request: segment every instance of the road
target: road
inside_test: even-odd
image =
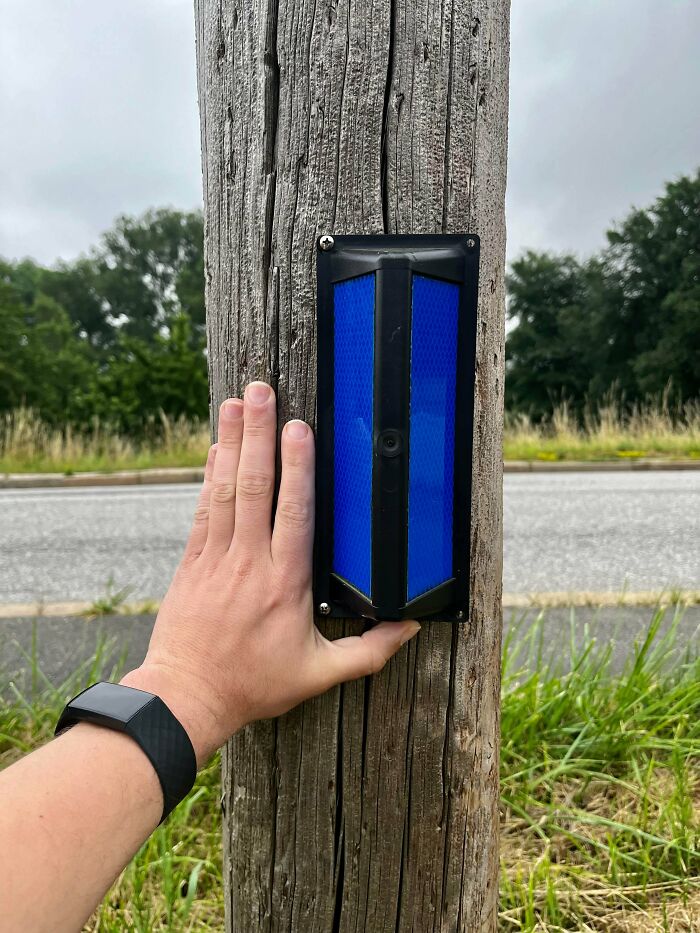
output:
[[[655,473],[507,474],[504,481],[504,592],[511,593],[566,591],[631,591],[670,588],[700,588],[700,471]],[[116,587],[129,586],[132,599],[161,598],[182,550],[197,493],[196,485],[0,491],[0,604],[92,599],[103,594],[110,579]]]
[[[504,592],[660,590],[665,588],[700,589],[700,471],[506,475],[504,501]]]

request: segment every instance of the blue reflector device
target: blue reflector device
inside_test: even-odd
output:
[[[474,235],[322,236],[317,252],[318,318],[317,515],[314,590],[316,604],[326,614],[397,620],[414,616],[463,622],[468,615],[472,450],[479,241]]]

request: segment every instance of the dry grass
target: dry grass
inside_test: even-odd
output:
[[[667,396],[660,399],[627,410],[612,397],[598,408],[587,410],[582,427],[573,417],[567,404],[563,403],[556,407],[550,420],[538,426],[523,415],[506,416],[504,444],[505,460],[608,460],[654,458],[700,459],[700,403],[690,403],[673,409]]]
[[[517,818],[505,807],[501,832],[501,866],[503,898],[511,905],[500,911],[501,930],[555,931],[559,929],[627,933],[652,930],[667,931],[700,931],[700,876],[689,876],[679,883],[677,879],[626,884],[615,868],[615,854],[607,855],[615,831],[623,835],[639,823],[640,797],[649,826],[658,827],[667,822],[668,799],[677,793],[678,775],[660,767],[654,770],[654,781],[640,787],[631,782],[610,783],[608,778],[565,780],[558,784],[550,806],[530,809],[527,819]],[[700,773],[691,767],[688,801],[688,814],[700,812]],[[604,856],[594,869],[593,853]]]
[[[674,409],[664,397],[629,411],[612,398],[598,409],[587,411],[583,426],[578,424],[565,403],[556,407],[550,420],[542,424],[535,424],[525,416],[507,415],[505,424],[504,453],[505,460],[549,461],[572,460],[614,460],[647,458],[700,459],[700,402]],[[48,426],[31,409],[18,409],[4,415],[0,421],[0,472],[48,472],[67,473],[163,467],[183,467],[202,466],[209,443],[209,428],[207,424],[182,418],[174,420],[164,415],[147,426],[144,438],[139,440],[123,435],[96,420],[82,433],[70,427],[56,428]]]
[[[182,418],[174,420],[164,415],[147,426],[143,439],[136,440],[123,435],[94,419],[87,431],[79,432],[69,426],[60,429],[46,425],[31,409],[18,409],[5,415],[0,422],[0,472],[49,472],[70,473],[82,471],[99,471],[110,472],[125,469],[143,469],[153,467],[200,466],[204,463],[209,443],[209,424]]]

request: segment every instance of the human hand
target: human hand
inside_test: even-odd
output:
[[[420,628],[417,622],[384,622],[362,634],[329,641],[314,625],[311,582],[314,511],[314,440],[310,428],[302,421],[289,421],[281,435],[282,475],[273,531],[271,517],[275,473],[276,409],[274,393],[265,383],[249,384],[244,401],[230,398],[220,407],[218,443],[210,449],[203,486],[185,553],[159,612],[146,657],[141,667],[127,675],[121,682],[159,695],[183,724],[191,738],[200,765],[232,734],[252,720],[274,717],[341,682],[374,673]]]

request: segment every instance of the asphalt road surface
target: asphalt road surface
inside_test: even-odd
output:
[[[700,587],[700,471],[647,473],[511,474],[505,476],[505,503],[504,592],[509,593],[568,591],[629,591]],[[195,485],[0,491],[0,604],[94,599],[104,594],[109,580],[117,587],[129,586],[131,599],[161,598],[181,553],[198,491]]]

